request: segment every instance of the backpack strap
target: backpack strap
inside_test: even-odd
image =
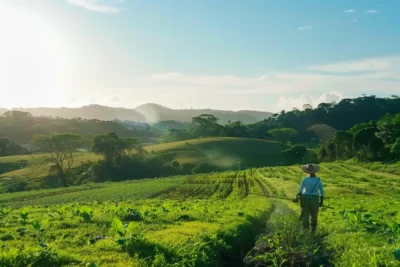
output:
[[[316,186],[317,186],[320,181],[320,178],[318,178],[318,180],[311,191],[308,195],[312,195],[311,194],[314,190]]]

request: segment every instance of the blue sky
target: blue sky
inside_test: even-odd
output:
[[[4,0],[2,9],[3,21],[0,31],[9,41],[0,48],[0,55],[7,58],[0,63],[0,86],[8,89],[9,98],[0,100],[1,107],[38,106],[79,106],[92,103],[131,108],[147,102],[157,103],[174,108],[187,108],[252,109],[274,111],[299,107],[306,103],[314,105],[327,101],[338,101],[342,98],[371,94],[386,96],[400,92],[400,1],[396,0],[325,0],[250,0],[246,1],[230,0],[141,0]]]

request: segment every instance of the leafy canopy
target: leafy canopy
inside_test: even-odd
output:
[[[93,139],[93,143],[92,148],[93,152],[103,155],[105,157],[106,161],[111,162],[116,158],[125,155],[125,150],[131,150],[140,147],[139,141],[135,138],[120,138],[116,133],[112,132],[106,135],[98,135]]]
[[[277,141],[286,146],[289,141],[298,134],[297,130],[290,128],[277,128],[275,129],[269,130],[268,133]]]

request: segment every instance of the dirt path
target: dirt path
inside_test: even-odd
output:
[[[323,232],[318,232],[310,237],[310,233],[302,232],[300,224],[298,220],[299,212],[286,204],[286,200],[270,199],[273,208],[268,217],[268,219],[265,223],[265,227],[263,233],[257,237],[253,248],[249,250],[243,260],[242,267],[253,267],[274,266],[270,260],[273,259],[284,264],[278,266],[302,267],[311,266],[332,266],[329,260],[334,254],[325,247],[324,237],[328,234]],[[318,247],[318,252],[311,257],[307,254],[303,254],[304,248]],[[276,252],[276,248],[272,247],[268,240],[272,240],[280,242],[278,245],[280,252]],[[298,244],[305,238],[311,238],[311,243]],[[278,233],[280,234],[276,240],[274,236]],[[285,245],[290,243],[290,246]]]

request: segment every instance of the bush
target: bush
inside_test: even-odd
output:
[[[194,174],[199,173],[207,173],[221,171],[221,168],[215,165],[210,164],[206,163],[202,163],[198,165],[192,170]]]
[[[152,178],[156,177],[160,177],[169,174],[164,172],[163,162],[158,160],[149,158],[145,159],[135,156],[129,155],[127,156],[121,156],[116,158],[115,161],[110,161],[102,160],[97,163],[93,165],[93,171],[95,180],[100,182],[105,181],[121,181],[131,179]]]
[[[307,152],[307,149],[303,146],[297,146],[297,145],[289,149],[283,151],[282,154],[287,164],[291,165],[293,164],[300,163],[304,163],[304,158]]]
[[[30,180],[26,179],[28,178],[15,177],[10,178],[12,179],[7,180],[3,180],[3,185],[5,189],[4,191],[9,193],[25,191],[35,189],[39,188],[38,187],[35,183]]]
[[[28,165],[28,161],[26,160],[20,160],[16,162],[0,162],[0,174],[6,173],[9,172],[16,170],[21,169],[27,166]]]

